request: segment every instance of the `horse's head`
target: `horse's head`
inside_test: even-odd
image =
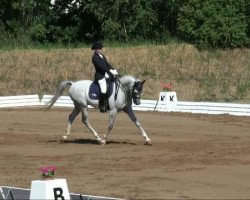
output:
[[[140,102],[142,90],[143,89],[143,85],[145,82],[145,80],[142,81],[136,80],[133,87],[132,92],[132,98],[135,105],[140,105],[141,102]]]

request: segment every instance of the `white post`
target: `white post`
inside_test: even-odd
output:
[[[40,199],[47,200],[70,200],[70,197],[67,184],[66,179],[56,179],[52,180],[36,180],[32,181],[31,186],[30,200],[42,200]]]

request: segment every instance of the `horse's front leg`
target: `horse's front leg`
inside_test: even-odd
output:
[[[103,139],[104,143],[106,143],[108,136],[110,133],[113,127],[117,112],[117,109],[115,108],[111,110],[110,109],[109,116],[109,124],[108,131],[104,136],[104,141]]]
[[[101,139],[97,133],[90,124],[88,119],[88,115],[87,108],[85,107],[81,107],[82,117],[82,121],[90,130],[92,132],[96,138],[98,143],[101,144],[105,144],[105,142]]]
[[[139,129],[142,135],[145,139],[145,144],[148,145],[152,145],[150,138],[148,137],[146,133],[142,127],[140,123],[137,119],[133,111],[131,106],[124,108],[123,111],[128,114],[128,115],[130,118],[135,124]]]

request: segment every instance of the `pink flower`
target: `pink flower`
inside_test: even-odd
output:
[[[54,177],[55,169],[56,171],[56,166],[54,165],[50,166],[47,166],[40,168],[40,170],[42,173],[42,177],[45,177],[43,178],[47,177],[48,178],[49,177],[50,178]]]
[[[173,90],[173,86],[171,82],[166,82],[168,83],[162,83],[163,90],[166,91],[172,91]]]

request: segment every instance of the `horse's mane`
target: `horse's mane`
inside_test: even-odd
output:
[[[137,79],[134,75],[128,74],[124,74],[126,75],[122,75],[120,78],[122,79],[131,78],[135,80],[137,80]]]
[[[135,76],[131,74],[125,74],[120,77],[130,77],[135,78]]]

